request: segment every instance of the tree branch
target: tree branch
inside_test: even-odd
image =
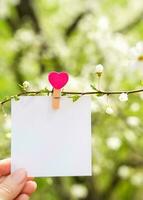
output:
[[[21,48],[16,54],[14,58],[10,68],[11,68],[12,72],[14,72],[15,78],[18,83],[21,84],[24,82],[24,78],[23,75],[19,69],[20,61],[21,63],[21,59],[23,56],[24,52]]]
[[[20,3],[16,6],[17,10],[20,20],[20,21],[22,20],[23,22],[28,19],[25,18],[29,18],[31,21],[33,26],[36,33],[39,33],[41,29],[36,15],[32,4],[31,2],[33,1],[30,0],[20,0]],[[20,22],[19,24],[21,24]]]
[[[143,11],[139,13],[138,16],[137,16],[129,23],[123,27],[117,30],[114,31],[117,32],[123,33],[127,32],[131,30],[143,20]]]
[[[61,94],[62,96],[69,95],[79,95],[83,96],[84,95],[96,95],[100,96],[107,95],[113,95],[125,93],[129,95],[129,94],[133,94],[142,93],[143,91],[143,89],[137,89],[139,90],[135,90],[125,91],[126,90],[120,91],[104,91],[98,90],[86,92],[82,92],[70,91],[62,91]],[[37,91],[25,91],[9,97],[10,98],[7,98],[1,101],[0,104],[2,105],[10,101],[16,97],[32,95],[35,96],[39,94],[44,94],[44,93],[49,95],[51,93],[52,95],[53,91],[54,90],[49,90],[47,88]]]
[[[65,30],[65,36],[68,37],[74,32],[77,27],[79,23],[85,16],[86,15],[90,12],[89,11],[85,11],[85,12],[80,13],[69,26],[70,27],[66,27],[68,28]]]

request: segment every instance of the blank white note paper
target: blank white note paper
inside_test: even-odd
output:
[[[19,168],[25,168],[27,171],[29,176],[39,177],[68,176],[91,176],[91,118],[90,101],[90,97],[81,97],[78,101],[74,102],[69,98],[65,97],[61,97],[60,102],[60,108],[57,110],[53,110],[52,105],[52,98],[47,96],[24,96],[18,101],[12,100],[11,104],[12,118],[12,136],[11,153],[12,161],[11,165],[12,171],[14,171]]]

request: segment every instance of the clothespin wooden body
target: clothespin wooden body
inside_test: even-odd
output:
[[[61,91],[57,89],[54,88],[53,91],[52,104],[53,109],[59,109],[60,105],[60,95]]]
[[[59,109],[60,105],[60,99],[61,89],[65,86],[68,81],[69,77],[67,72],[51,72],[50,74],[49,72],[48,79],[50,83],[53,87],[53,91],[52,104],[53,109]]]

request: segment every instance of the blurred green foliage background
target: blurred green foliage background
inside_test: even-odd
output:
[[[139,84],[143,78],[143,45],[140,43],[143,39],[143,0],[0,0],[0,99],[21,92],[17,84],[22,84],[25,80],[29,81],[34,90],[48,86],[47,79],[47,73],[52,70],[60,71],[65,70],[69,72],[70,76],[70,81],[65,90],[74,91],[91,91],[90,84],[97,85],[97,78],[95,72],[95,66],[100,63],[104,65],[104,71],[101,82],[101,88],[105,90],[129,90],[143,87]],[[120,102],[117,96],[109,96],[108,102],[114,111],[113,115],[109,115],[105,112],[107,105],[107,96],[100,97],[92,96],[92,138],[93,160],[93,177],[87,177],[42,178],[37,178],[38,186],[38,190],[32,197],[33,200],[126,200],[143,200],[143,126],[142,122],[143,118],[143,94],[129,96],[128,102]],[[2,159],[10,155],[11,122],[10,115],[10,105],[6,104],[4,108],[7,115],[0,111],[0,158]],[[133,55],[131,51],[137,42],[138,44],[134,49],[136,52],[140,47],[140,52]]]

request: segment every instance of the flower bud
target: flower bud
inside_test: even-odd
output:
[[[24,91],[25,90],[29,89],[30,85],[31,84],[27,81],[24,81],[23,84]]]
[[[104,68],[103,65],[99,64],[98,66],[97,64],[95,70],[97,75],[100,76],[101,76],[102,73]]]
[[[108,106],[106,109],[106,113],[110,115],[112,115],[114,112],[111,106]]]
[[[119,100],[122,102],[128,101],[128,94],[126,93],[121,93],[119,97]]]

